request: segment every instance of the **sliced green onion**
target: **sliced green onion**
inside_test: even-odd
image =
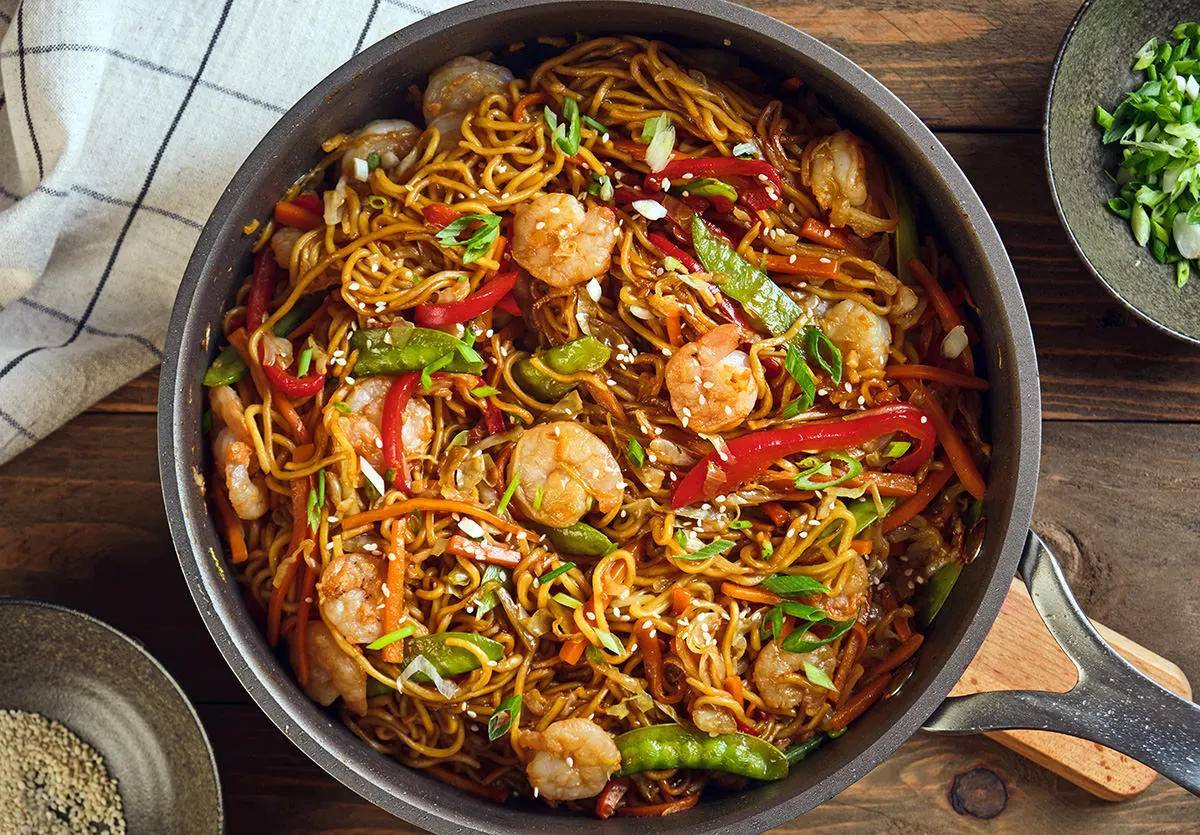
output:
[[[804,403],[804,397],[798,397],[788,402],[781,411],[780,415],[782,419],[787,420],[791,419],[799,415],[803,408],[807,408]],[[807,405],[811,406],[811,402]]]
[[[544,489],[543,485],[539,485],[536,489],[534,498],[532,504],[532,508],[535,512],[540,510],[541,508],[544,496]]]
[[[840,384],[842,379],[843,361],[840,349],[818,328],[814,326],[806,327],[807,352],[809,357],[817,362],[817,364],[829,374],[833,382]]]
[[[557,592],[551,596],[553,600],[571,609],[577,609],[581,608],[582,604],[580,601],[562,592]]]
[[[1186,284],[1190,277],[1190,264],[1187,260],[1182,260],[1176,264],[1176,279],[1177,287],[1181,288]]]
[[[501,702],[488,720],[488,733],[489,741],[495,741],[507,733],[518,721],[522,705],[522,694],[515,694]]]
[[[788,373],[799,385],[802,395],[793,402],[798,402],[796,414],[806,410],[811,407],[815,399],[816,388],[814,379],[799,348],[794,343],[789,346],[785,359],[784,366]]]
[[[615,655],[619,655],[624,654],[625,648],[620,639],[607,630],[600,629],[596,629],[595,632],[602,645],[611,653]]]
[[[301,353],[298,359],[297,366],[297,376],[302,377],[307,375],[311,365],[314,348],[308,345]]]
[[[656,128],[654,133],[648,144],[645,155],[645,161],[652,172],[657,172],[665,168],[672,156],[676,135],[675,129],[668,116],[661,116],[657,118],[666,120],[666,126]],[[645,128],[642,135],[645,136]]]
[[[609,134],[609,129],[603,124],[591,116],[584,114],[582,118],[583,123],[594,129],[599,134],[602,136]]]
[[[366,201],[366,205],[370,208],[378,210],[384,210],[388,208],[389,204],[388,199],[379,195],[369,195]]]
[[[774,574],[764,579],[760,584],[762,588],[785,597],[802,596],[811,596],[821,594],[831,594],[832,590],[827,586],[806,575],[800,574]]]
[[[660,131],[672,126],[670,117],[664,113],[644,121],[639,140],[643,143],[649,144]]]
[[[380,637],[366,646],[367,650],[379,650],[389,645],[405,638],[413,634],[416,630],[414,626],[410,624],[401,627]]]
[[[318,507],[323,507],[325,503],[326,473],[323,468],[317,472],[318,484],[317,503]]]
[[[679,260],[672,256],[664,256],[662,263],[665,270],[680,273],[687,273],[689,272],[685,266]]]
[[[435,237],[439,244],[446,247],[459,246],[465,247],[462,259],[463,264],[473,263],[488,254],[499,234],[500,216],[495,214],[470,214],[457,219],[439,230]],[[480,225],[464,239],[459,237],[475,224]]]
[[[675,535],[675,541],[683,547],[687,547],[688,540],[687,533],[682,529],[677,529]]]
[[[884,457],[897,458],[901,457],[908,452],[912,445],[909,441],[893,441],[887,446],[883,452]]]
[[[798,490],[822,490],[839,485],[858,476],[863,470],[862,464],[851,456],[840,453],[829,453],[830,459],[836,460],[846,465],[846,471],[836,478],[817,480],[812,477],[816,475],[829,476],[832,472],[830,462],[813,457],[807,458],[800,462],[800,467],[807,467],[795,477],[795,484]]]
[[[736,202],[738,198],[737,190],[731,185],[715,178],[699,178],[683,182],[683,188],[687,195],[703,197],[722,197],[732,202]]]
[[[475,608],[474,617],[480,618],[495,607],[499,602],[497,590],[503,587],[508,580],[508,573],[501,567],[489,564],[481,575],[479,588],[475,593]]]
[[[810,662],[805,660],[804,665],[805,676],[812,684],[830,691],[836,691],[834,684],[826,672]]]
[[[518,482],[518,473],[514,472],[506,488],[496,509],[497,515],[502,515],[505,511],[515,492]]]
[[[627,453],[630,461],[637,467],[643,466],[645,459],[645,454],[641,445],[636,439],[631,437],[627,446]]]
[[[310,488],[306,505],[306,515],[308,528],[315,533],[319,529],[320,517],[317,511],[318,505],[318,498],[316,488]]]
[[[1114,119],[1112,115],[1102,107],[1098,105],[1095,108],[1095,121],[1100,128],[1106,131],[1112,128]]]
[[[773,555],[774,551],[773,543],[768,539],[762,541],[761,546],[761,553],[762,559],[768,559]]]
[[[690,554],[677,555],[673,555],[676,559],[680,559],[690,561],[700,561],[709,559],[719,555],[734,547],[735,543],[727,540],[719,539]]]
[[[853,617],[841,622],[828,621],[833,624],[833,629],[827,637],[818,639],[806,639],[802,636],[806,635],[808,630],[796,629],[783,640],[782,648],[787,651],[801,653],[808,652],[831,643],[850,629],[856,621]]]
[[[576,567],[576,563],[572,562],[567,562],[549,571],[535,579],[535,585],[540,586],[549,583],[558,577],[568,572]]]
[[[349,414],[352,410],[350,406],[346,402],[342,401],[337,401],[332,404],[335,409],[344,414]]]
[[[748,520],[736,520],[728,523],[728,528],[732,530],[741,530],[750,528],[753,524]]]
[[[372,171],[380,166],[380,156],[378,152],[372,152],[365,158],[368,166],[368,170]]]
[[[614,195],[614,188],[611,179],[607,174],[601,175],[593,175],[592,179],[587,188],[588,193],[596,197],[605,202],[611,202]]]
[[[480,398],[484,398],[493,396],[499,394],[499,390],[496,387],[484,385],[486,386],[479,386],[470,390],[470,393],[474,396]]]
[[[453,354],[447,354],[439,358],[429,365],[422,369],[420,376],[420,381],[422,389],[427,392],[432,388],[432,374],[450,364],[454,359]]]

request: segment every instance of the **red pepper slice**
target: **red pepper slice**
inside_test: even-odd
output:
[[[277,364],[263,364],[262,367],[273,388],[290,398],[301,398],[314,395],[323,389],[327,374],[319,373],[313,368],[305,377],[298,377]]]
[[[395,472],[392,486],[406,495],[410,493],[402,439],[403,415],[421,374],[415,372],[408,372],[394,377],[385,399],[381,421],[382,449],[385,466]]]
[[[778,170],[767,161],[756,159],[741,159],[729,157],[706,157],[700,158],[673,160],[658,172],[647,175],[644,181],[645,188],[650,191],[662,191],[663,179],[686,184],[686,176],[723,178],[733,176],[748,177],[762,182],[771,181],[777,196],[781,194],[783,189],[783,180]]]
[[[757,186],[743,189],[739,193],[739,202],[753,212],[778,206],[782,201],[780,192],[764,186]]]
[[[916,448],[891,466],[893,471],[912,474],[930,458],[936,443],[936,430],[923,411],[909,404],[895,403],[868,410],[854,417],[812,422],[793,427],[750,433],[729,441],[727,445],[727,460],[721,460],[715,451],[704,457],[677,483],[671,498],[672,508],[678,508],[731,491],[758,475],[777,460],[799,452],[819,452],[856,446],[892,432],[903,432],[918,442]]]
[[[417,305],[415,312],[415,321],[418,326],[436,328],[466,322],[494,307],[512,291],[517,278],[516,270],[502,274],[498,274],[471,295],[461,301],[438,304],[434,303]]]
[[[703,271],[703,267],[697,259],[673,243],[663,234],[656,232],[650,232],[648,236],[649,241],[663,253],[665,257],[672,257],[679,261],[689,272],[694,273]]]
[[[509,293],[497,302],[496,307],[501,310],[515,317],[522,316],[521,310],[517,302],[512,293]]]
[[[312,192],[302,192],[295,196],[291,202],[315,214],[322,215],[324,208],[322,200],[318,195]]]
[[[266,317],[267,307],[274,295],[278,268],[270,249],[265,247],[257,253],[249,292],[246,303],[246,320],[245,325],[248,336],[261,326]]]
[[[462,213],[445,204],[431,204],[426,206],[422,209],[422,213],[427,223],[434,226],[441,228],[446,226],[462,217]]]
[[[507,427],[503,412],[494,404],[489,397],[485,401],[484,411],[485,423],[490,434],[494,435],[499,434],[505,431]]]

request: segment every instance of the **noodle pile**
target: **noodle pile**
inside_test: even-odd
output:
[[[969,293],[931,240],[919,245],[903,186],[872,149],[824,116],[798,80],[764,79],[715,56],[629,36],[565,43],[549,40],[490,60],[526,61],[529,50],[553,54],[523,78],[460,58],[424,92],[425,130],[391,122],[327,140],[324,160],[292,188],[254,240],[258,263],[223,320],[230,347],[209,373],[213,465],[207,485],[249,605],[313,699],[335,706],[347,725],[372,748],[496,802],[515,794],[597,814],[668,814],[747,783],[724,768],[668,768],[619,777],[611,763],[568,798],[556,782],[605,759],[603,737],[674,722],[704,734],[747,734],[799,758],[904,684],[920,643],[921,601],[932,576],[944,595],[978,534],[987,446],[980,425],[982,389],[969,347],[976,333]],[[758,435],[858,415],[921,415],[907,435],[899,424],[841,446],[794,448],[719,486]],[[781,329],[766,328],[703,254],[701,237],[755,267],[803,312]],[[424,365],[364,374],[366,353],[398,355],[409,324],[470,308],[470,318],[433,326],[462,345]],[[735,335],[703,368],[733,362],[715,377],[672,383],[671,358],[707,335]],[[760,164],[655,186],[665,147],[673,163],[712,158]],[[542,195],[568,196],[613,232],[553,234],[561,217]],[[544,732],[565,719],[587,720],[605,733],[563,755]],[[699,414],[737,395],[749,408],[712,431]],[[603,344],[603,362],[561,363],[550,347]],[[538,276],[568,273],[611,251],[605,271],[559,283]],[[783,651],[783,642],[806,631],[814,649]],[[698,472],[696,501],[681,502],[689,472]],[[553,768],[549,779],[526,770],[539,755]],[[557,245],[578,247],[572,260],[551,254]],[[607,449],[580,443],[582,429]],[[570,519],[571,496],[586,504]]]

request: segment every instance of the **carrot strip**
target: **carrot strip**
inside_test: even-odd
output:
[[[458,556],[509,568],[514,568],[518,566],[521,560],[521,555],[518,551],[500,546],[492,543],[475,541],[461,535],[456,534],[451,536],[447,544],[446,552]]]
[[[882,532],[886,533],[897,528],[906,523],[923,511],[928,504],[940,493],[954,473],[953,469],[947,465],[939,470],[931,471],[914,496],[896,508],[884,518],[881,526]]]
[[[908,263],[909,269],[930,298],[930,302],[942,325],[944,331],[948,333],[956,327],[963,324],[962,320],[957,310],[940,284],[923,263],[918,258],[912,258]]]
[[[986,380],[978,377],[934,366],[918,364],[901,364],[888,366],[884,373],[885,377],[897,379],[924,379],[945,384],[973,390],[984,391],[989,389],[990,385]]]
[[[676,813],[695,806],[699,799],[701,793],[697,792],[680,799],[661,803],[635,806],[625,806],[617,810],[616,815],[637,817],[646,816],[664,816]]]
[[[974,498],[982,500],[987,489],[983,477],[971,456],[966,444],[955,428],[935,397],[931,396],[925,388],[918,383],[914,388],[910,402],[924,411],[933,425],[950,463],[963,485]]]
[[[756,265],[768,271],[788,275],[793,275],[817,278],[832,278],[840,273],[840,264],[832,258],[794,255],[768,254],[758,258]],[[752,263],[757,259],[750,257]]]
[[[405,577],[408,559],[407,552],[398,538],[402,523],[396,519],[391,526],[385,583],[389,593],[384,601],[383,622],[383,633],[388,634],[398,629],[405,610]],[[397,640],[385,646],[382,651],[383,660],[390,663],[401,663],[404,655],[404,646],[402,641]]]
[[[496,803],[504,803],[509,797],[509,791],[498,786],[491,786],[477,783],[464,776],[445,768],[438,766],[429,768],[428,772],[442,781],[462,790]]]
[[[902,643],[886,657],[873,672],[880,675],[892,671],[912,657],[922,644],[924,639],[923,634],[915,633]]]
[[[248,552],[240,519],[236,515],[223,488],[219,484],[214,484],[212,489],[213,501],[223,526],[230,549],[232,564],[239,564],[248,560]]]
[[[761,508],[765,514],[769,517],[774,525],[779,526],[786,524],[789,520],[790,516],[786,510],[778,502],[767,502],[762,505]]]
[[[669,341],[672,346],[677,347],[681,346],[683,342],[681,324],[681,315],[678,310],[674,310],[667,315],[665,322]]]
[[[866,555],[870,553],[872,548],[872,541],[865,539],[853,539],[850,544],[851,548],[856,551],[861,555]]]
[[[848,238],[842,230],[833,228],[814,217],[805,218],[800,230],[800,236],[816,243],[842,250],[848,249],[850,245]]]
[[[890,678],[886,673],[877,676],[865,685],[863,689],[852,696],[830,716],[823,728],[827,731],[836,731],[845,727],[852,721],[857,718],[882,697]]]
[[[688,608],[692,601],[692,594],[684,588],[678,587],[674,587],[671,591],[671,605],[673,612],[677,615],[683,614]]]
[[[516,535],[522,533],[532,536],[528,531],[516,524],[468,503],[451,500],[427,498],[412,498],[382,507],[362,512],[345,518],[342,523],[343,530],[350,530],[357,527],[368,525],[387,519],[401,516],[413,511],[429,511],[449,513],[455,512],[472,516],[487,522],[502,531]]]
[[[726,691],[730,693],[740,704],[744,704],[744,695],[742,682],[739,676],[731,675],[725,678],[723,684]]]
[[[279,201],[274,208],[274,219],[277,225],[297,228],[305,231],[323,227],[323,217],[303,207],[291,202]]]
[[[843,654],[841,662],[835,674],[834,681],[835,689],[840,693],[843,689],[850,671],[857,662],[866,646],[868,637],[865,628],[857,621],[853,626],[846,642],[846,648]]]
[[[306,627],[309,620],[317,576],[317,570],[306,562],[301,583],[300,601],[295,621],[296,658],[297,662],[296,670],[298,679],[302,685],[307,684],[309,676],[309,661],[306,648],[307,640],[307,631]]]
[[[574,665],[578,663],[588,643],[586,639],[582,637],[574,637],[564,642],[561,646],[558,655],[559,659],[569,665]]]
[[[720,589],[721,593],[729,597],[749,602],[770,605],[778,604],[782,598],[775,594],[765,590],[726,581],[721,584]]]
[[[284,601],[293,587],[300,560],[297,558],[288,560],[279,583],[273,588],[268,610],[268,619],[267,634],[269,644],[273,646],[278,643]],[[288,558],[294,556],[297,549],[306,536],[306,507],[308,487],[308,478],[302,478],[291,481],[292,534],[287,551]]]
[[[518,122],[522,120],[526,110],[530,107],[546,103],[549,97],[545,92],[535,92],[524,95],[518,99],[512,113],[513,122]]]
[[[679,701],[683,694],[682,689],[677,693],[672,701],[664,695],[665,673],[663,664],[661,643],[656,635],[651,634],[655,629],[649,620],[643,619],[635,629],[639,653],[641,653],[645,675],[651,693],[655,699],[662,702],[671,703]]]

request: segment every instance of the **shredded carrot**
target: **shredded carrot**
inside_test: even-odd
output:
[[[897,528],[906,523],[923,511],[941,491],[955,472],[950,466],[943,466],[942,469],[930,471],[914,496],[896,508],[884,518],[881,526],[882,532],[886,533]]]
[[[448,784],[498,804],[505,802],[509,796],[509,791],[498,786],[492,786],[478,783],[447,768],[436,766],[427,769],[428,773]]]
[[[679,799],[662,803],[634,806],[625,806],[617,810],[616,815],[637,817],[646,816],[664,816],[676,813],[695,806],[699,799],[700,793],[696,792]]]
[[[683,614],[691,604],[692,600],[692,595],[687,589],[677,586],[671,589],[671,606],[674,614],[679,615]]]
[[[408,555],[401,542],[399,535],[402,525],[401,520],[394,520],[389,535],[389,548],[387,558],[387,568],[385,581],[388,592],[384,602],[383,621],[383,633],[388,634],[398,629],[405,610],[405,577],[408,559]],[[383,660],[390,663],[398,663],[403,660],[404,650],[402,641],[397,640],[385,646],[382,651]]]
[[[500,546],[493,543],[475,541],[456,533],[450,537],[446,547],[446,553],[509,568],[515,568],[520,564],[521,555],[518,551]]]
[[[982,391],[989,389],[989,383],[982,378],[934,366],[915,364],[900,364],[888,366],[884,371],[885,377],[897,379],[924,379],[968,389]]]
[[[782,505],[777,502],[767,502],[762,505],[761,508],[765,514],[769,517],[774,525],[779,526],[785,525],[790,519],[790,515]]]
[[[586,639],[580,636],[569,639],[562,644],[558,655],[559,659],[569,665],[574,665],[578,663],[588,643]]]
[[[726,691],[730,693],[740,704],[744,704],[744,695],[742,681],[737,675],[730,675],[725,678],[723,684]]]
[[[957,310],[940,284],[923,263],[918,258],[914,258],[909,261],[908,266],[913,275],[921,285],[928,295],[932,306],[938,317],[944,331],[948,333],[956,327],[963,324],[962,320]]]
[[[933,424],[941,444],[945,450],[948,459],[963,485],[974,498],[982,500],[987,489],[983,477],[975,463],[966,444],[935,397],[931,396],[923,386],[917,383],[910,398],[912,404],[923,410]]]
[[[307,653],[307,625],[310,615],[317,576],[317,570],[306,562],[301,583],[300,600],[294,626],[296,646],[296,665],[297,677],[302,685],[307,684],[309,676],[309,661]]]
[[[681,324],[681,314],[677,309],[671,311],[667,316],[665,322],[669,341],[672,346],[677,347],[681,346],[683,342]]]
[[[865,539],[855,539],[850,542],[850,547],[861,555],[866,555],[870,553],[872,549],[872,541]]]
[[[507,238],[502,234],[497,236],[489,255],[491,260],[499,262],[503,256],[507,242]]]
[[[857,718],[882,697],[890,678],[886,673],[877,676],[865,685],[863,689],[854,694],[841,706],[835,711],[825,723],[824,728],[827,732],[840,730]]]
[[[518,99],[514,107],[512,115],[513,121],[517,122],[521,121],[527,109],[530,107],[546,103],[549,97],[545,92],[536,92],[525,95]]]
[[[451,500],[427,498],[412,498],[382,507],[362,512],[345,518],[342,523],[343,530],[350,530],[357,527],[368,525],[387,519],[405,515],[413,511],[429,511],[469,515],[487,522],[502,531],[516,535],[523,533],[527,536],[533,536],[522,527],[469,503]]]
[[[682,689],[676,694],[673,700],[667,698],[664,691],[665,673],[663,664],[661,643],[656,635],[652,634],[654,630],[652,622],[644,618],[635,629],[638,649],[641,654],[645,676],[651,693],[655,699],[662,702],[671,703],[679,701],[683,695]]]
[[[239,564],[248,560],[248,552],[240,519],[236,515],[223,488],[218,484],[214,484],[212,488],[213,501],[223,526],[230,549],[232,564]]]
[[[839,262],[831,258],[825,257],[773,254],[768,254],[757,259],[757,266],[770,272],[817,278],[833,278],[839,274],[840,268]]]
[[[746,586],[726,581],[720,585],[720,592],[729,597],[753,603],[772,605],[778,604],[782,600],[779,596],[771,592],[750,586]]]
[[[274,646],[278,643],[284,601],[293,588],[300,561],[297,557],[288,560],[279,583],[274,587],[269,604],[267,634],[269,645]],[[301,478],[291,481],[292,532],[287,552],[288,557],[296,556],[296,551],[306,537],[307,526],[306,509],[308,486],[308,478]]]
[[[843,230],[832,228],[815,217],[805,218],[800,230],[800,236],[810,241],[842,250],[849,248],[850,244]]]
[[[884,659],[875,670],[876,675],[889,672],[900,666],[915,654],[923,642],[924,638],[922,634],[916,632],[903,642]]]
[[[868,638],[866,630],[860,623],[856,622],[853,626],[847,640],[840,664],[835,674],[834,681],[835,688],[840,694],[848,678],[850,671],[857,662],[866,646]]]
[[[904,642],[914,635],[913,634],[910,623],[910,619],[907,616],[900,614],[893,619],[892,624],[894,630],[899,638]]]
[[[306,231],[319,228],[324,225],[322,216],[292,202],[281,201],[276,203],[274,210],[274,219],[277,226],[285,226],[297,228]]]

